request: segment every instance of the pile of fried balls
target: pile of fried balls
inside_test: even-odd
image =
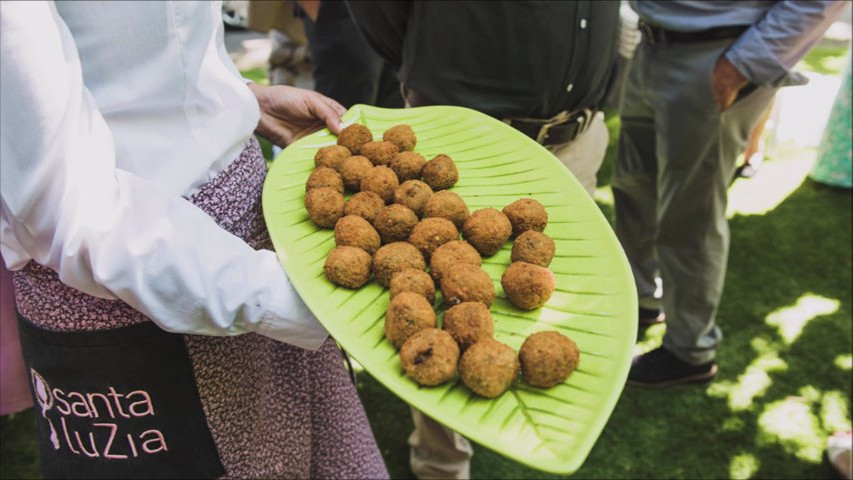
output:
[[[494,323],[489,309],[496,295],[493,283],[481,266],[483,257],[493,257],[512,236],[511,262],[500,282],[509,301],[519,309],[532,310],[545,305],[557,286],[554,274],[547,268],[555,255],[555,242],[543,232],[548,220],[545,208],[533,198],[518,199],[502,209],[486,208],[471,212],[460,196],[449,190],[460,178],[452,157],[441,153],[428,161],[413,150],[418,140],[409,125],[397,125],[385,131],[381,141],[376,141],[366,125],[352,124],[339,133],[337,144],[320,148],[315,156],[315,167],[306,184],[305,206],[312,221],[321,228],[333,228],[336,247],[329,252],[324,265],[324,274],[333,284],[352,289],[361,288],[373,276],[379,284],[390,289],[391,301],[386,314],[384,333],[398,351],[405,373],[421,385],[435,386],[452,379],[458,371],[463,383],[476,394],[493,399],[508,390],[520,371],[530,385],[546,388],[562,383],[578,366],[580,353],[574,341],[555,331],[543,331],[528,336],[517,355],[512,348],[494,339]],[[435,308],[437,285],[440,289],[446,310],[439,330]],[[345,190],[355,193],[346,201]]]

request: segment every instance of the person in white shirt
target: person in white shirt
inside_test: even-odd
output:
[[[354,387],[344,371],[339,350],[294,290],[272,251],[260,208],[260,191],[266,170],[253,131],[282,146],[325,125],[337,134],[343,107],[315,92],[245,83],[224,50],[219,2],[1,2],[0,9],[2,79],[0,90],[0,252],[14,274],[21,340],[37,406],[43,470],[46,477],[388,477]]]

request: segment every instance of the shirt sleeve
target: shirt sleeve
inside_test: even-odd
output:
[[[291,286],[273,251],[255,251],[239,238],[220,228],[212,218],[183,198],[167,194],[154,183],[117,167],[112,134],[84,83],[74,40],[51,2],[2,2],[0,20],[2,79],[0,87],[0,154],[2,158],[0,177],[0,248],[10,268],[19,268],[30,259],[57,271],[62,282],[87,294],[110,299],[120,299],[146,315],[165,330],[181,333],[224,336],[255,332],[304,348],[317,349],[328,335]]]
[[[768,10],[764,17],[752,26],[730,47],[725,56],[740,72],[752,82],[760,85],[772,87],[781,85],[790,70],[822,36],[844,8],[845,1],[787,0],[778,2]]]

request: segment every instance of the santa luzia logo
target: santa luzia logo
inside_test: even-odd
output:
[[[43,418],[47,423],[50,433],[50,440],[55,450],[67,449],[71,454],[95,458],[119,460],[155,454],[168,451],[166,439],[160,429],[154,428],[155,410],[151,396],[146,390],[138,389],[122,394],[112,386],[107,386],[100,391],[84,392],[54,387],[35,369],[31,369],[33,390]]]

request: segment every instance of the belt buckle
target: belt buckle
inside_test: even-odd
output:
[[[545,140],[548,138],[548,132],[552,127],[566,123],[570,117],[570,113],[566,111],[562,111],[541,125],[536,140],[540,145],[544,145]]]
[[[586,108],[578,112],[580,116],[579,116],[576,122],[580,123],[579,128],[575,136],[576,137],[584,132],[588,129],[591,124],[591,120],[596,113],[593,109]]]
[[[653,29],[650,25],[646,23],[641,20],[638,24],[639,29],[643,34],[646,39],[647,44],[651,45],[655,45],[659,43],[665,43],[665,39],[662,30],[660,38],[656,37]]]

